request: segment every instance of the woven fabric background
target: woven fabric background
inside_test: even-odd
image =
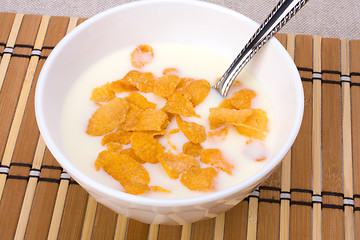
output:
[[[360,39],[360,0],[310,0],[307,4],[280,32],[287,33],[317,35],[325,37]],[[115,6],[125,3],[135,1],[133,0],[0,0],[0,12],[10,12],[30,14],[36,14],[58,16],[80,17],[89,18],[95,14]],[[260,23],[264,20],[270,11],[276,4],[279,0],[206,0],[206,1],[224,6],[239,12],[247,16]]]

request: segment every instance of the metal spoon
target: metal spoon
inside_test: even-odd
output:
[[[290,7],[293,3],[299,0],[281,0],[272,11],[267,18],[261,25],[245,46],[240,53],[232,63],[225,73],[213,87],[224,97],[226,97],[230,87],[235,79],[239,73],[262,46],[285,25],[309,0],[300,0],[296,5],[291,8]],[[286,13],[286,15],[282,14]]]

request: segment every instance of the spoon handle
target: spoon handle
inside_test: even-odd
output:
[[[224,97],[226,97],[230,87],[232,83],[240,72],[260,48],[288,22],[309,0],[300,0],[296,5],[291,8],[292,3],[299,0],[281,0],[275,7],[266,19],[257,30],[224,74],[219,80],[213,87]],[[286,13],[286,15],[282,14]]]

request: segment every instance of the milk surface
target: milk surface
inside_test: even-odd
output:
[[[127,72],[135,68],[131,66],[130,55],[136,45],[113,53],[97,62],[81,75],[75,82],[67,97],[62,112],[62,131],[64,144],[67,152],[67,156],[74,165],[90,177],[103,184],[122,191],[122,186],[103,170],[96,171],[94,164],[99,152],[105,149],[101,144],[102,137],[91,137],[85,133],[90,118],[98,106],[93,102],[89,100],[93,89],[102,85],[119,79],[125,76]],[[212,140],[208,139],[202,145],[204,149],[209,148],[216,148],[221,150],[223,155],[227,161],[235,166],[231,176],[221,170],[216,178],[216,190],[221,190],[239,183],[252,175],[266,164],[267,160],[259,161],[254,160],[263,156],[270,158],[273,154],[273,145],[276,140],[275,119],[271,104],[264,89],[248,72],[242,71],[237,79],[241,82],[241,87],[237,89],[230,89],[229,96],[235,91],[245,87],[254,90],[258,96],[252,101],[252,108],[261,108],[267,112],[269,133],[264,141],[254,141],[250,144],[246,144],[249,138],[239,135],[232,126],[228,126],[229,133],[223,141],[218,139]],[[154,60],[140,71],[155,73],[155,76],[161,76],[164,68],[175,68],[179,70],[180,77],[190,77],[196,79],[206,79],[212,86],[216,81],[226,70],[231,63],[232,59],[199,46],[171,43],[148,43],[154,50]],[[199,196],[205,194],[204,192],[190,191],[177,180],[171,179],[165,172],[160,163],[156,164],[145,163],[144,166],[150,174],[150,186],[157,185],[171,191],[171,193],[161,193],[151,191],[142,195],[147,197],[158,198],[185,198]],[[206,127],[206,133],[210,131],[208,118],[209,114],[209,108],[218,106],[223,98],[215,89],[211,89],[207,98],[195,108],[196,113],[202,116],[199,118],[182,116],[182,120],[198,123]],[[181,153],[183,144],[189,141],[181,131],[167,137],[167,134],[159,139],[160,143],[169,151],[175,153],[174,146]],[[151,102],[157,103],[157,109],[161,109],[165,104],[165,100],[151,93],[141,93]],[[175,119],[168,126],[167,131],[178,128]],[[130,93],[120,93],[117,97],[125,97]],[[201,167],[206,167],[206,164],[201,163]]]

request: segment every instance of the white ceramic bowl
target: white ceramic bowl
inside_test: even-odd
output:
[[[281,130],[276,146],[276,155],[259,171],[248,179],[230,188],[199,197],[180,199],[155,199],[131,195],[103,185],[93,179],[80,168],[75,167],[71,160],[66,157],[61,131],[61,110],[66,96],[76,79],[92,64],[115,50],[141,42],[149,43],[154,42],[175,42],[197,44],[201,45],[234,58],[254,32],[258,26],[255,22],[238,13],[219,6],[199,1],[189,1],[175,0],[171,1],[152,0],[129,3],[113,8],[90,18],[72,31],[55,47],[43,67],[37,83],[35,102],[36,117],[40,131],[49,149],[60,164],[77,182],[93,196],[96,200],[120,214],[146,223],[167,224],[184,224],[215,216],[229,209],[248,195],[262,182],[281,161],[293,143],[300,127],[303,111],[303,91],[301,81],[296,67],[286,51],[277,40],[271,39],[247,66],[247,70],[252,73],[267,90],[270,99],[274,107],[276,117]]]

